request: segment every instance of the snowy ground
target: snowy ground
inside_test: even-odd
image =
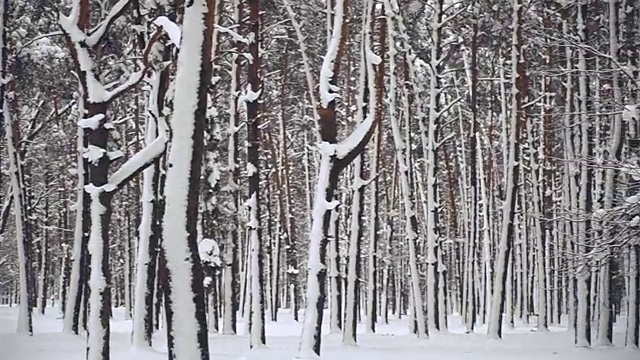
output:
[[[534,332],[532,328],[523,325],[512,329],[505,329],[503,340],[490,340],[485,337],[485,327],[479,327],[476,334],[465,334],[459,318],[451,318],[450,323],[450,332],[446,334],[432,334],[429,340],[420,340],[409,334],[406,320],[393,320],[387,325],[379,325],[377,334],[364,334],[362,328],[358,337],[359,346],[341,346],[341,334],[328,334],[323,337],[322,359],[341,360],[385,360],[389,359],[408,360],[428,359],[437,360],[512,360],[554,359],[563,360],[594,360],[598,359],[619,360],[640,360],[640,352],[621,349],[624,335],[616,330],[613,348],[583,349],[574,348],[571,335],[563,328],[553,328],[547,333]],[[34,337],[15,334],[17,308],[0,307],[0,360],[84,360],[85,338],[61,333],[62,323],[57,309],[47,309],[47,315],[34,315]],[[214,334],[210,336],[211,359],[290,360],[295,356],[300,328],[286,311],[282,311],[278,323],[267,322],[267,348],[249,351],[247,336],[227,336]],[[129,345],[131,322],[123,319],[123,312],[116,308],[112,326],[112,360],[166,360],[166,338],[160,333],[155,340],[155,351],[142,354],[133,353]],[[239,323],[238,329],[243,332],[244,324]]]

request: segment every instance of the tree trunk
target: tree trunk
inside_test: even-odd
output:
[[[12,191],[15,220],[15,230],[18,254],[19,278],[19,305],[17,325],[17,332],[33,335],[32,314],[32,310],[29,302],[30,298],[30,293],[28,281],[29,263],[29,253],[25,235],[25,226],[23,213],[24,209],[23,197],[21,196],[23,189],[23,185],[20,180],[21,162],[16,145],[19,138],[18,123],[11,113],[9,103],[9,91],[4,83],[0,87],[0,101],[2,101],[2,113],[7,149],[9,160],[9,173]],[[2,70],[2,76],[4,79],[6,72],[6,35],[4,26],[2,26],[0,36],[3,42],[0,52],[2,59],[0,59]],[[0,14],[6,21],[7,17],[6,4],[3,0],[0,4]]]
[[[254,37],[248,47],[253,60],[249,63],[248,76],[248,82],[251,88],[246,96],[248,127],[248,140],[247,159],[249,179],[249,198],[247,203],[249,210],[249,222],[247,226],[249,232],[251,260],[251,295],[250,318],[250,347],[265,346],[264,308],[264,292],[263,285],[264,281],[263,260],[264,255],[262,233],[260,225],[260,201],[259,188],[260,176],[259,171],[260,167],[258,154],[259,150],[259,143],[258,97],[261,92],[259,78],[261,59],[259,54],[260,32],[260,9],[258,0],[249,0],[249,33]]]
[[[142,216],[139,231],[138,253],[136,259],[136,278],[134,292],[134,312],[132,342],[134,347],[143,347],[152,346],[154,303],[154,292],[156,284],[157,253],[160,239],[161,208],[160,179],[160,159],[157,159],[154,164],[143,171],[142,208]],[[157,119],[161,116],[168,84],[168,71],[153,72],[150,78],[150,90],[147,108],[148,115],[146,120],[145,133],[145,143],[148,147],[157,137],[159,132],[168,130],[158,126]],[[164,51],[164,59],[168,60],[168,52]]]
[[[37,303],[39,312],[44,315],[47,304],[48,294],[49,260],[49,199],[48,196],[45,200],[45,217],[43,227],[43,233],[41,238],[40,251],[40,270],[38,282],[38,299]],[[47,180],[50,180],[48,176],[46,176]]]
[[[410,286],[412,299],[414,304],[411,312],[415,319],[417,326],[416,330],[419,337],[423,338],[428,337],[428,334],[423,306],[422,293],[417,263],[417,256],[416,241],[418,237],[418,224],[416,214],[414,210],[412,190],[409,173],[410,167],[410,148],[403,140],[397,120],[395,104],[396,94],[396,64],[394,55],[395,51],[395,40],[393,37],[395,30],[394,18],[387,15],[387,23],[389,34],[388,42],[389,56],[389,73],[391,77],[389,91],[389,99],[388,108],[392,126],[396,160],[398,164],[398,168],[404,213],[406,232],[406,236],[409,247]],[[393,11],[388,2],[385,2],[386,11]],[[422,119],[418,119],[422,127]],[[411,125],[406,124],[407,128]]]
[[[587,103],[589,87],[588,82],[586,53],[583,48],[578,48],[579,91],[580,135],[580,155],[583,162],[580,166],[580,177],[579,210],[580,214],[590,213],[591,203],[591,181],[592,175],[588,164],[584,163],[591,153],[590,138],[591,127],[589,122],[588,107]],[[576,272],[577,284],[577,303],[576,334],[575,344],[579,347],[589,347],[591,343],[590,284],[591,277],[588,259],[578,259]],[[587,245],[590,241],[590,222],[585,219],[578,224],[578,232],[577,236],[579,244],[577,247],[578,255],[584,255],[588,253]],[[580,43],[585,44],[587,40],[586,33],[584,28],[588,17],[588,4],[579,4],[577,14],[577,24]]]
[[[437,299],[438,276],[437,267],[438,262],[437,250],[439,239],[439,228],[438,224],[439,208],[437,201],[437,142],[440,113],[440,90],[441,48],[442,21],[444,0],[436,0],[432,19],[431,48],[431,68],[434,73],[430,76],[429,109],[429,119],[426,129],[420,129],[423,133],[423,142],[425,137],[427,142],[423,144],[426,154],[426,173],[427,217],[426,221],[427,227],[426,231],[427,249],[427,317],[429,329],[440,330],[438,311],[445,311],[438,308]]]
[[[211,78],[211,56],[214,6],[215,0],[194,0],[185,5],[181,47],[178,57],[178,67],[175,82],[174,114],[171,122],[173,129],[173,143],[169,154],[165,186],[166,206],[163,221],[163,235],[162,248],[166,263],[166,272],[163,279],[163,290],[165,294],[165,308],[169,358],[184,360],[209,359],[209,354],[203,283],[203,274],[197,248],[197,223],[199,181],[201,169],[204,131],[206,119],[207,91]]]
[[[228,161],[227,168],[229,172],[227,188],[230,194],[231,200],[229,207],[231,208],[232,218],[227,228],[227,239],[224,249],[224,261],[225,267],[223,271],[224,298],[223,321],[222,334],[237,334],[237,322],[236,315],[239,308],[238,298],[240,285],[238,280],[239,274],[239,258],[240,236],[237,215],[239,207],[238,182],[239,175],[238,164],[238,120],[239,116],[238,107],[238,98],[240,91],[240,75],[241,59],[240,54],[241,42],[236,40],[235,45],[236,53],[232,54],[231,71],[231,88],[230,92]],[[239,26],[236,31],[240,33],[241,28],[242,0],[233,0],[233,22]]]
[[[527,95],[527,78],[522,50],[522,32],[521,25],[523,13],[521,0],[513,0],[513,17],[512,22],[513,40],[511,53],[512,71],[512,104],[507,159],[505,171],[507,179],[505,186],[506,191],[503,211],[501,235],[498,247],[498,255],[493,283],[493,290],[488,328],[488,337],[493,338],[502,338],[502,315],[505,308],[504,304],[506,295],[505,286],[507,279],[507,271],[514,241],[514,222],[518,190],[519,163],[520,159],[519,148],[520,130],[522,119],[522,104]]]

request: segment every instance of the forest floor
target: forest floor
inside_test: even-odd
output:
[[[574,347],[571,334],[564,327],[552,327],[550,332],[536,332],[532,325],[520,324],[513,329],[506,329],[502,340],[490,340],[485,337],[486,327],[480,325],[474,334],[464,334],[464,328],[459,317],[451,316],[449,323],[449,332],[432,334],[429,339],[418,339],[409,333],[407,319],[390,319],[389,324],[379,325],[376,334],[364,334],[364,326],[360,324],[357,346],[345,346],[341,344],[341,334],[326,334],[322,340],[322,358],[333,360],[355,360],[359,359],[374,360],[415,360],[428,358],[435,360],[532,360],[536,359],[579,360],[640,360],[640,351],[623,350],[624,335],[620,326],[616,326],[614,337],[615,347],[605,348],[579,349]],[[34,337],[15,334],[17,307],[0,306],[0,360],[84,360],[85,342],[83,337],[62,333],[62,320],[58,309],[48,308],[45,315],[34,314]],[[211,334],[209,340],[211,359],[256,360],[292,360],[296,354],[301,326],[293,321],[289,311],[281,310],[279,322],[266,321],[267,348],[248,350],[248,336],[231,336]],[[111,325],[111,360],[166,360],[166,338],[161,330],[154,339],[154,350],[142,353],[132,351],[130,344],[131,321],[124,319],[123,309],[115,309]],[[245,324],[239,322],[238,328],[242,333]]]

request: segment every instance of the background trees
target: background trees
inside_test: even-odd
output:
[[[0,243],[0,298],[7,303],[21,302],[24,320],[36,305],[44,312],[52,302],[65,312],[65,330],[79,334],[89,329],[90,353],[96,358],[108,358],[109,315],[112,307],[124,306],[133,317],[135,346],[150,346],[153,331],[160,326],[189,330],[198,341],[196,357],[207,356],[206,330],[222,318],[222,333],[237,333],[236,317],[251,318],[252,345],[264,344],[264,311],[275,321],[284,309],[304,318],[300,357],[319,354],[323,310],[329,306],[331,331],[345,330],[345,343],[356,343],[355,325],[364,314],[369,332],[392,316],[410,316],[412,329],[419,337],[447,329],[447,314],[463,314],[468,331],[488,322],[490,337],[500,337],[503,315],[507,326],[535,320],[539,331],[560,323],[575,331],[577,346],[610,345],[613,322],[625,322],[627,346],[638,345],[638,227],[637,200],[640,7],[635,1],[414,1],[386,0],[310,2],[221,0],[180,3],[76,0],[69,4],[4,2],[2,168],[2,239]],[[221,268],[204,276],[196,245],[208,238],[220,248]],[[171,354],[178,356],[184,347],[179,337],[170,341]],[[28,321],[21,321],[21,330],[29,331]]]

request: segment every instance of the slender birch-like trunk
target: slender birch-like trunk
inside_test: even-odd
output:
[[[360,255],[362,236],[362,218],[364,206],[364,193],[365,181],[361,178],[364,174],[363,164],[364,160],[362,154],[354,160],[353,172],[354,171],[353,191],[351,207],[351,220],[346,293],[345,322],[343,336],[343,344],[355,345],[357,341],[356,334],[358,318],[357,313],[357,305],[360,299],[361,262]],[[360,92],[357,96],[357,108],[355,119],[358,124],[366,119],[375,117],[375,107],[377,103],[374,67],[382,61],[373,51],[371,44],[373,17],[372,1],[368,1],[364,8],[361,47],[360,79],[358,88]]]
[[[612,271],[611,266],[611,251],[607,248],[604,253],[599,271],[598,312],[596,345],[603,346],[612,346],[613,334],[613,321],[615,316],[613,312],[612,303],[613,294],[611,288]],[[605,177],[603,209],[607,211],[613,207],[616,188],[615,182],[617,173],[616,168],[621,159],[623,136],[624,131],[621,114],[615,114],[611,130],[608,165],[605,171]],[[617,61],[620,48],[618,41],[618,15],[620,8],[619,0],[609,0],[609,54],[614,68]],[[622,93],[620,85],[619,72],[614,70],[611,74],[614,99],[614,104],[620,104],[622,100]],[[611,236],[610,229],[604,228],[602,236],[604,241],[608,241]]]
[[[240,234],[237,216],[239,209],[238,181],[239,177],[238,160],[238,128],[239,108],[238,100],[240,89],[240,77],[241,57],[239,53],[242,44],[239,40],[234,43],[236,52],[232,56],[230,76],[231,80],[231,88],[229,102],[229,134],[227,170],[229,174],[226,189],[229,193],[231,200],[229,206],[233,215],[227,229],[227,236],[224,253],[224,267],[223,271],[224,301],[222,334],[237,334],[237,312],[239,308],[238,299],[240,285],[238,279],[240,274],[239,258]],[[233,0],[233,23],[240,25],[242,10],[242,0]],[[240,32],[240,27],[235,31]]]
[[[383,318],[388,322],[387,318],[386,295],[388,276],[384,273],[383,278],[382,293],[378,288],[378,264],[379,260],[378,249],[380,225],[379,204],[379,176],[381,156],[380,151],[382,136],[382,126],[379,126],[373,140],[373,154],[371,160],[371,176],[374,177],[370,185],[370,203],[369,240],[367,302],[366,332],[375,332],[378,310],[382,309]],[[375,79],[371,93],[376,97],[373,99],[375,108],[371,108],[375,113],[377,123],[381,123],[384,115],[383,103],[384,81],[385,70],[384,63],[384,58],[387,43],[386,38],[387,33],[385,17],[380,16],[378,23],[378,44],[381,57],[380,62],[375,68]],[[378,294],[382,294],[383,308],[378,301]],[[371,21],[373,29],[376,23],[374,15]],[[367,62],[368,67],[374,68],[371,63]],[[372,14],[375,14],[375,6]]]
[[[33,335],[32,314],[32,308],[30,302],[30,294],[28,281],[29,263],[29,253],[25,238],[25,226],[23,214],[24,210],[23,187],[21,172],[21,160],[16,147],[19,139],[18,121],[12,115],[10,111],[10,93],[7,82],[3,82],[0,86],[0,101],[2,101],[2,114],[9,164],[9,175],[11,183],[15,221],[16,244],[18,255],[19,277],[19,304],[17,326],[17,333]],[[7,45],[6,26],[7,14],[6,1],[0,1],[0,18],[2,22],[0,26],[0,38],[2,42],[0,46],[0,57],[1,71],[0,78],[7,79]]]
[[[438,311],[446,311],[437,307],[437,290],[438,278],[437,266],[438,262],[437,251],[440,236],[438,223],[439,209],[437,202],[437,183],[436,179],[437,169],[437,148],[439,119],[441,115],[440,106],[440,95],[442,91],[440,87],[441,59],[441,46],[442,26],[444,0],[437,0],[434,5],[434,12],[432,16],[431,49],[429,105],[429,119],[425,129],[420,130],[426,131],[427,143],[422,143],[426,154],[426,178],[427,216],[426,221],[427,227],[426,231],[427,251],[427,321],[430,329],[440,330]]]
[[[578,69],[579,73],[578,82],[578,97],[580,120],[580,155],[582,163],[580,165],[580,185],[578,205],[578,210],[581,215],[590,213],[591,203],[591,188],[592,172],[586,163],[591,153],[590,137],[591,127],[588,112],[588,82],[586,52],[581,46],[578,50]],[[578,347],[588,347],[591,343],[590,287],[591,275],[589,260],[583,258],[578,260],[576,271],[577,289],[576,334],[575,342]],[[584,255],[588,253],[587,245],[590,241],[590,225],[589,220],[585,219],[578,223],[577,242],[577,255]],[[579,4],[577,14],[577,26],[580,44],[584,44],[588,41],[585,29],[588,14],[588,4]]]
[[[529,162],[531,170],[531,192],[532,198],[533,216],[532,220],[534,224],[533,230],[536,241],[535,265],[537,282],[536,290],[537,300],[537,331],[548,331],[546,288],[545,258],[544,254],[545,242],[545,236],[543,226],[543,207],[541,197],[540,169],[541,165],[538,161],[535,140],[535,136],[532,121],[534,119],[528,118],[526,124],[527,135],[529,155]],[[542,134],[543,130],[538,133]]]
[[[397,3],[392,0],[385,0],[385,9],[388,15],[390,12],[393,16],[387,15],[387,20],[390,82],[388,110],[391,122],[397,163],[404,211],[406,234],[409,250],[409,260],[411,297],[413,302],[412,315],[415,316],[417,326],[416,330],[419,337],[424,338],[428,336],[427,325],[423,308],[422,293],[417,263],[417,250],[416,241],[418,237],[418,224],[413,202],[412,188],[409,173],[410,169],[409,158],[410,148],[403,140],[397,119],[395,103],[397,86],[395,53],[397,52],[395,45],[396,29],[395,21],[399,16]]]
[[[507,271],[514,241],[514,222],[518,190],[520,151],[519,141],[522,118],[522,104],[527,95],[528,88],[526,71],[522,51],[522,33],[521,24],[523,15],[522,0],[513,0],[511,61],[512,71],[512,88],[510,125],[507,167],[505,169],[507,180],[505,186],[506,191],[503,206],[502,224],[493,284],[493,290],[487,335],[491,338],[502,338],[502,318],[506,293],[505,287],[507,279]]]

